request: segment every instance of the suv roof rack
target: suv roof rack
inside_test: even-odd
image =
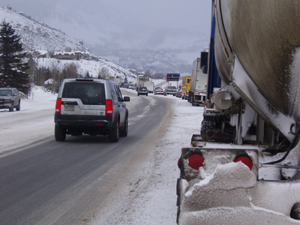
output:
[[[94,79],[92,78],[76,78],[76,81],[94,81]]]

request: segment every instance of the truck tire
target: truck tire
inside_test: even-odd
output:
[[[196,106],[195,105],[193,97],[191,100],[192,106]]]
[[[118,121],[114,127],[113,127],[109,133],[108,138],[109,136],[109,141],[112,142],[118,142],[119,138],[119,123]]]
[[[65,141],[66,137],[66,131],[60,128],[56,125],[55,126],[55,140],[58,141]]]
[[[128,133],[128,117],[127,115],[124,123],[124,127],[120,130],[120,137],[127,137]]]

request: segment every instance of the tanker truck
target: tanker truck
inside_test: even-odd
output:
[[[207,56],[207,61],[201,62],[201,68],[208,74],[207,97],[202,118],[199,122],[199,133],[192,135],[190,146],[182,148],[178,164],[180,175],[177,181],[177,223],[181,225],[208,224],[300,224],[300,175],[299,171],[300,149],[299,137],[300,125],[300,75],[300,0],[283,1],[279,0],[212,0],[211,17],[211,28],[209,49],[207,53],[203,52],[201,58]]]

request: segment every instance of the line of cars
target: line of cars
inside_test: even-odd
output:
[[[178,89],[174,86],[166,86],[164,90],[161,86],[158,86],[154,88],[153,93],[155,95],[165,95],[163,96],[172,95],[178,97],[182,97],[182,93],[181,88]],[[138,87],[137,90],[137,95],[144,95],[148,96],[149,91],[148,91],[147,87]]]
[[[154,95],[165,95],[163,96],[172,95],[177,97],[181,97],[181,89],[177,89],[175,86],[166,86],[166,88],[164,89],[161,87],[155,87],[154,91]]]

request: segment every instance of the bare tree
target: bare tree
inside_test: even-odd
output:
[[[109,72],[108,68],[104,67],[102,67],[98,74],[98,78],[107,79],[109,78]]]
[[[79,77],[77,66],[73,63],[66,65],[63,70],[62,73],[62,75],[63,79],[68,78],[75,78]]]

